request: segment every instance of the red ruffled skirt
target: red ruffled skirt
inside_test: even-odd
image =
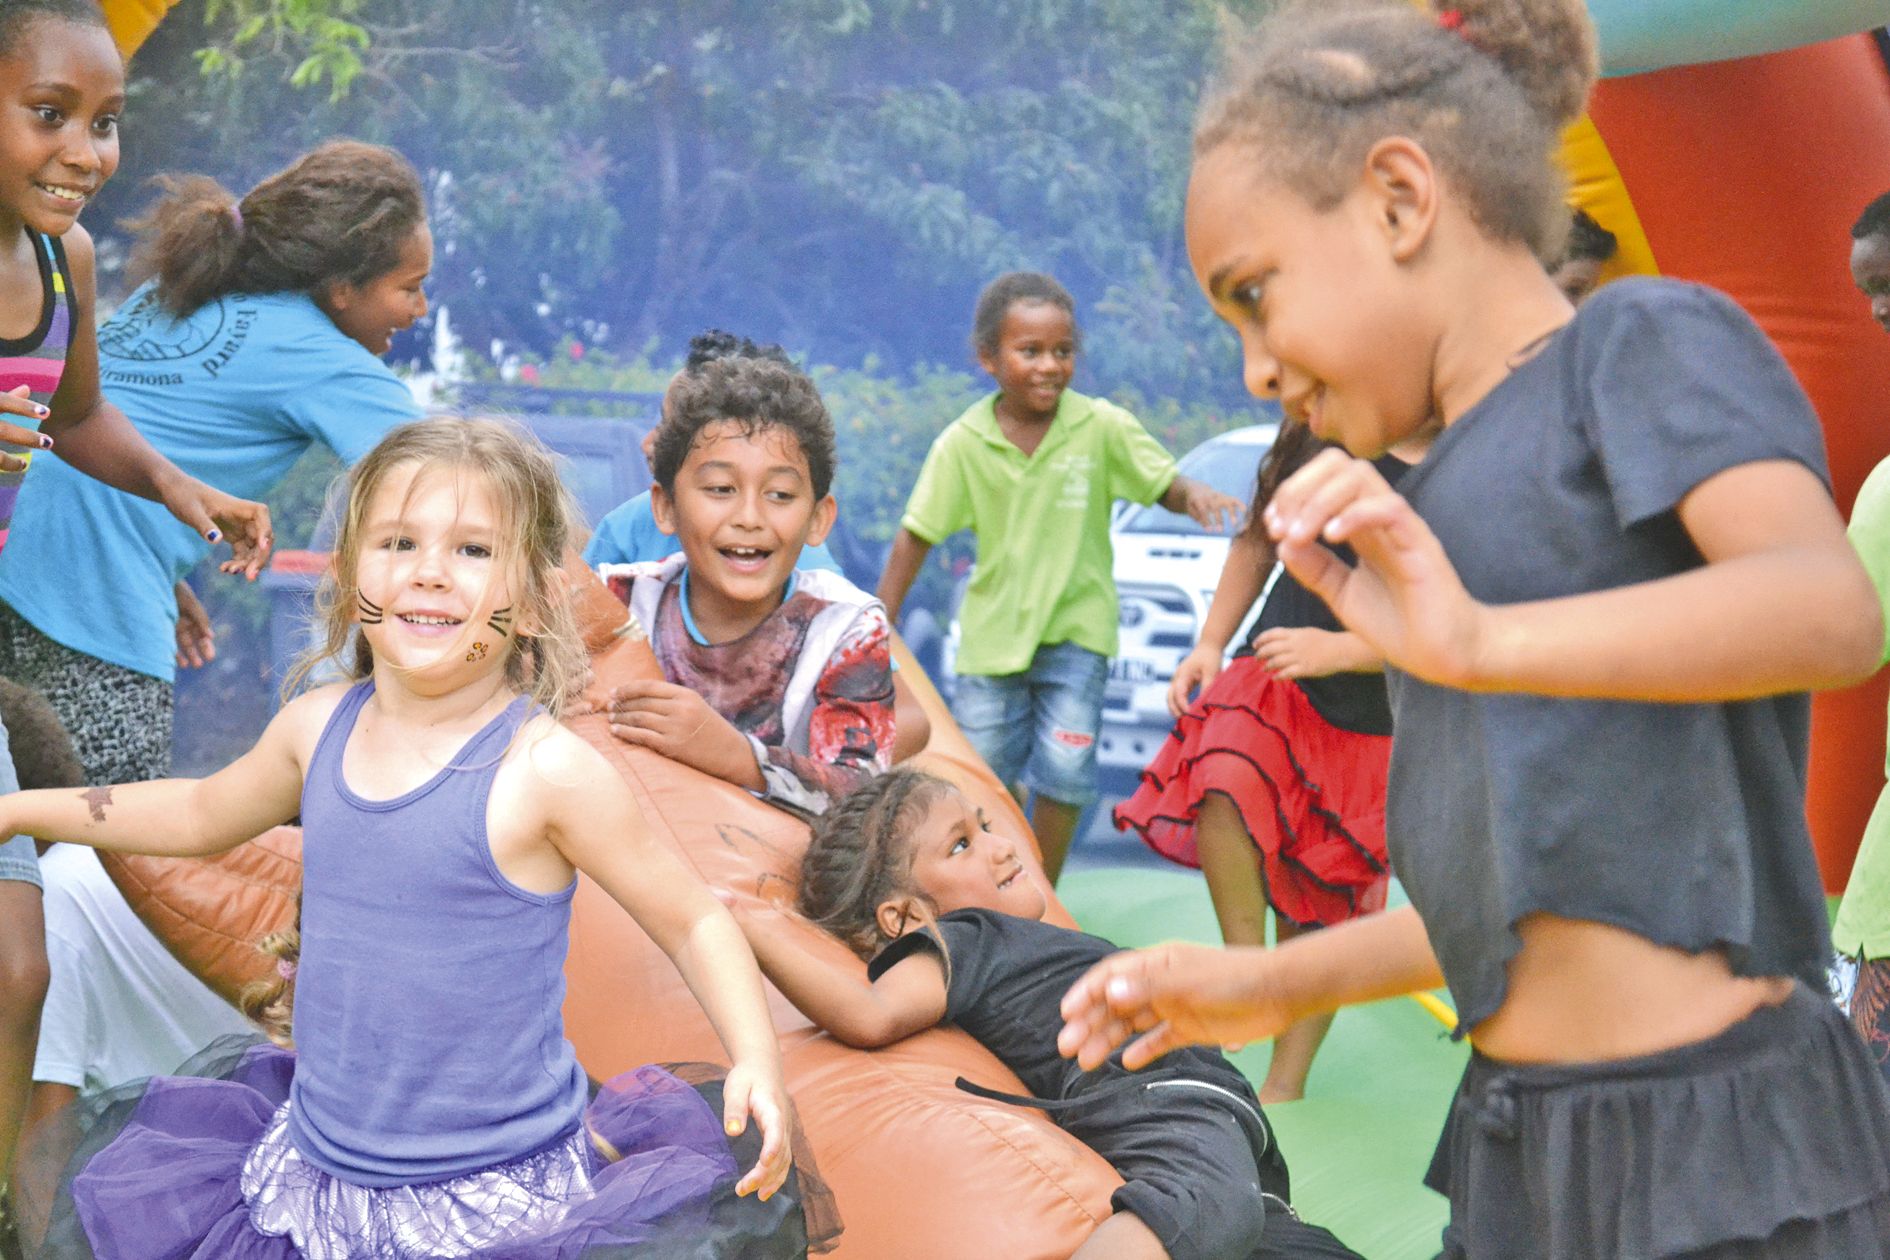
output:
[[[1298,925],[1328,925],[1384,909],[1388,885],[1384,808],[1391,738],[1347,731],[1327,723],[1296,684],[1272,675],[1253,657],[1236,658],[1178,721],[1169,739],[1142,774],[1139,789],[1113,811],[1117,829],[1134,829],[1155,852],[1182,865],[1199,868],[1196,829],[1201,804],[1211,792],[1230,800],[1256,850],[1268,900],[1276,912]]]

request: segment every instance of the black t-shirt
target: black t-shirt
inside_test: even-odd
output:
[[[1392,717],[1383,673],[1348,672],[1294,680],[1320,717],[1333,726],[1355,733],[1382,736],[1392,735]],[[1265,629],[1306,627],[1341,633],[1344,628],[1324,600],[1306,589],[1282,567],[1268,594],[1248,640],[1235,655],[1253,655],[1253,643]],[[1394,488],[1411,465],[1388,454],[1373,462],[1378,470]],[[1357,563],[1351,548],[1341,545],[1330,548],[1348,565]]]
[[[912,932],[891,943],[869,963],[869,977],[876,980],[898,962],[917,952],[938,953],[941,938],[948,964],[946,1019],[980,1042],[1017,1075],[1034,1097],[1051,1101],[1066,1100],[1130,1074],[1119,1065],[1119,1054],[1091,1073],[1059,1055],[1055,1041],[1062,1025],[1059,1003],[1069,988],[1100,960],[1120,950],[1105,939],[1057,926],[982,909],[955,910],[939,918],[936,939],[930,929]],[[1141,1071],[1169,1070],[1234,1089],[1251,1098],[1251,1086],[1219,1052],[1193,1046],[1169,1054]]]
[[[1693,952],[1723,945],[1738,973],[1820,980],[1829,945],[1825,904],[1804,815],[1809,704],[1803,693],[1729,703],[1660,703],[1460,692],[1389,673],[1397,727],[1386,808],[1392,865],[1423,918],[1466,1029],[1495,1012],[1506,990],[1506,964],[1519,947],[1512,926],[1534,910],[1620,926],[1655,942]],[[1819,423],[1787,366],[1750,318],[1720,293],[1670,280],[1628,279],[1601,289],[1566,327],[1444,432],[1399,488],[1437,535],[1472,597],[1499,605],[1610,589],[1678,574],[1703,564],[1675,511],[1688,492],[1721,471],[1756,461],[1794,460],[1828,481]]]

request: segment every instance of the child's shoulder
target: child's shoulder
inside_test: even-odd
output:
[[[346,697],[360,684],[338,682],[313,688],[296,696],[284,704],[270,724],[269,730],[288,738],[295,749],[302,753],[310,753]]]
[[[1709,286],[1665,277],[1628,276],[1601,287],[1580,306],[1572,326],[1578,332],[1591,333],[1603,329],[1663,328],[1669,332],[1695,326],[1719,325],[1748,329],[1757,328],[1749,315],[1728,296]]]

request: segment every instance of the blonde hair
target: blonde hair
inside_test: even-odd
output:
[[[416,465],[419,477],[435,471],[467,471],[483,479],[499,511],[497,564],[519,577],[514,602],[515,645],[506,662],[507,680],[556,719],[583,685],[588,664],[560,572],[576,513],[550,452],[532,436],[513,425],[495,420],[437,417],[406,424],[389,432],[340,482],[345,494],[333,556],[316,594],[316,622],[320,641],[296,663],[284,685],[285,697],[300,687],[319,663],[335,660],[352,682],[371,676],[374,660],[368,640],[356,632],[355,614],[360,596],[356,575],[364,520],[372,500],[396,469]]]
[[[1297,0],[1230,44],[1222,72],[1204,100],[1194,139],[1197,157],[1231,143],[1254,148],[1262,170],[1321,210],[1333,207],[1353,188],[1366,153],[1381,139],[1401,135],[1419,142],[1464,199],[1471,218],[1494,240],[1523,243],[1544,260],[1558,259],[1570,222],[1564,198],[1566,177],[1554,159],[1562,128],[1579,117],[1599,68],[1595,32],[1582,0],[1448,0],[1442,15],[1401,0]]]

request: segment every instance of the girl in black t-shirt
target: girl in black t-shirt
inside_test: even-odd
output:
[[[1391,722],[1380,656],[1284,570],[1274,571],[1274,548],[1260,521],[1280,482],[1326,447],[1303,423],[1288,419],[1259,469],[1248,522],[1229,550],[1199,642],[1175,671],[1167,699],[1177,726],[1146,770],[1137,791],[1113,811],[1116,827],[1135,830],[1161,856],[1202,870],[1227,945],[1264,945],[1266,908],[1274,911],[1277,940],[1384,909],[1389,878],[1384,829],[1384,803],[1391,744]],[[1279,1034],[1259,1096],[1266,1104],[1302,1098],[1312,1061],[1333,1017],[1327,1012],[1297,1022]],[[1266,586],[1265,603],[1251,636],[1223,671],[1222,662],[1229,640]],[[1395,480],[1406,464],[1395,454],[1378,461],[1388,479]]]
[[[1821,987],[1829,928],[1804,814],[1810,690],[1849,684],[1877,668],[1883,616],[1831,498],[1818,420],[1785,363],[1750,317],[1719,293],[1672,280],[1631,278],[1602,287],[1576,311],[1542,268],[1568,227],[1565,181],[1553,157],[1596,75],[1595,33],[1581,0],[1458,0],[1430,16],[1403,0],[1293,6],[1244,43],[1200,116],[1185,218],[1191,262],[1212,305],[1242,339],[1247,383],[1356,456],[1372,457],[1436,423],[1442,430],[1394,491],[1367,460],[1328,450],[1282,484],[1262,518],[1285,566],[1386,657],[1396,736],[1387,793],[1388,853],[1412,905],[1305,936],[1271,951],[1164,948],[1106,959],[1065,997],[1063,1048],[1080,1063],[1099,1062],[1125,1040],[1131,1066],[1193,1041],[1246,1041],[1339,1006],[1447,983],[1475,1047],[1426,1182],[1451,1201],[1444,1256],[1552,1260],[1890,1257],[1890,1090]]]
[[[1288,1207],[1288,1172],[1250,1084],[1219,1052],[1189,1047],[1165,1058],[1148,1074],[1130,1074],[1114,1063],[1083,1071],[1057,1054],[1057,1002],[1070,983],[1117,948],[1106,940],[1042,921],[1049,901],[1014,840],[993,831],[987,819],[950,784],[926,774],[901,768],[857,788],[820,819],[802,865],[800,914],[871,962],[864,973],[806,945],[806,923],[780,912],[736,904],[736,915],[769,979],[812,1021],[849,1046],[876,1048],[942,1023],[951,1023],[983,1044],[1023,1082],[1029,1097],[1004,1095],[960,1081],[969,1092],[1047,1111],[1057,1123],[1110,1162],[1126,1183],[1111,1197],[1113,1210],[1072,1260],[1271,1260],[1355,1257],[1325,1230],[1301,1222]]]

